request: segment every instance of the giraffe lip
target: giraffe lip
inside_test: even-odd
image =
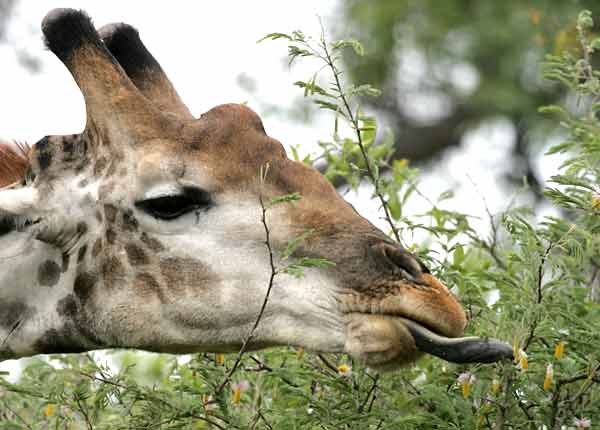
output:
[[[438,357],[450,362],[457,363],[490,363],[506,359],[513,359],[513,348],[508,344],[499,340],[491,338],[482,338],[473,336],[465,337],[447,337],[434,332],[422,324],[414,320],[401,317],[396,317],[394,320],[408,329],[414,339],[416,347],[421,351]]]

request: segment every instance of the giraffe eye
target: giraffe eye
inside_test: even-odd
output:
[[[190,187],[186,187],[181,194],[167,195],[135,202],[136,207],[141,210],[156,218],[164,220],[172,220],[195,210],[205,210],[212,206],[212,201],[208,192],[197,188]]]

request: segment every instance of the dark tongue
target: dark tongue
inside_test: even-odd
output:
[[[400,320],[410,331],[415,341],[416,346],[419,350],[436,356],[450,362],[459,363],[490,363],[505,359],[513,359],[513,348],[508,344],[497,339],[472,337],[450,338],[439,335],[411,320],[400,318]]]

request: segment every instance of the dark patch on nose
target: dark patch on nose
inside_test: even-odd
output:
[[[138,273],[135,279],[134,284],[136,291],[143,295],[152,294],[156,294],[163,303],[165,299],[162,289],[160,285],[156,279],[152,275],[148,273]]]
[[[40,170],[45,170],[51,165],[52,161],[52,151],[48,136],[46,136],[36,143],[34,147],[36,151],[38,163]]]
[[[120,282],[124,281],[126,273],[122,262],[114,256],[111,256],[104,259],[102,266],[102,271],[104,279],[104,283],[107,290],[114,288]]]
[[[88,186],[89,182],[87,179],[83,179],[78,183],[78,187],[80,188],[84,188]]]
[[[105,204],[104,207],[104,211],[106,219],[111,223],[115,223],[116,219],[117,210],[115,206],[109,204]]]
[[[61,269],[59,265],[55,262],[51,260],[45,260],[38,268],[38,281],[40,285],[48,287],[54,286],[59,281],[60,277]]]
[[[165,249],[161,242],[156,239],[151,237],[145,232],[143,232],[140,237],[141,241],[151,250],[155,252],[159,252],[164,250]]]
[[[85,244],[79,248],[77,260],[79,264],[80,263],[84,260],[87,250],[87,244]]]
[[[139,224],[137,220],[133,215],[133,211],[129,209],[123,212],[123,229],[128,231],[135,232],[138,230]]]
[[[149,259],[146,253],[142,248],[137,245],[132,243],[125,244],[125,248],[129,262],[133,266],[144,265],[149,263]]]
[[[16,301],[2,301],[0,304],[0,327],[8,330],[13,328],[17,322],[27,314],[28,308],[24,303]]]
[[[84,304],[91,296],[95,285],[97,280],[97,274],[90,272],[81,273],[76,277],[73,290],[75,294],[80,300]]]

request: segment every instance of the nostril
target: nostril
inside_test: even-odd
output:
[[[374,246],[379,250],[381,255],[394,266],[410,274],[413,278],[417,278],[424,273],[429,273],[429,270],[413,255],[399,246],[385,243]]]

